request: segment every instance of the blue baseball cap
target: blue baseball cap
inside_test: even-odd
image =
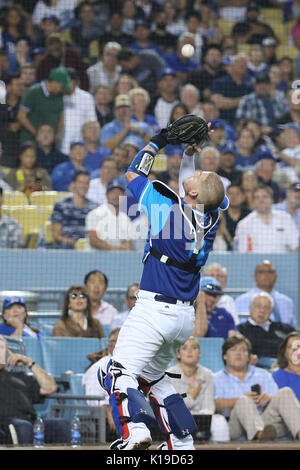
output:
[[[231,141],[227,141],[222,145],[220,146],[219,151],[219,152],[223,154],[230,153],[236,155],[238,154],[235,142]]]
[[[233,57],[231,56],[223,56],[221,60],[221,63],[224,65],[231,65],[233,62]]]
[[[211,277],[207,276],[209,277],[204,277],[200,279],[200,290],[208,293],[212,295],[223,295],[223,292],[220,284],[215,278]]]
[[[259,161],[262,160],[267,160],[267,159],[271,160],[275,160],[274,156],[270,149],[264,146],[265,147],[260,149],[256,152],[256,156],[257,156]]]
[[[25,301],[23,297],[16,296],[12,296],[10,297],[6,297],[3,302],[3,310],[4,310],[10,307],[15,304],[20,304],[26,307],[26,305]]]
[[[212,130],[215,129],[222,128],[224,129],[226,125],[225,121],[221,119],[217,118],[215,119],[213,119],[210,121],[211,125],[210,129]]]
[[[106,193],[111,190],[117,188],[118,188],[124,191],[125,193],[126,189],[123,183],[120,178],[116,178],[108,182],[106,190]]]
[[[289,123],[288,123],[281,125],[278,126],[280,130],[291,129],[295,130],[300,137],[300,126],[292,122],[291,122]]]
[[[70,146],[70,150],[76,145],[80,145],[85,146],[85,141],[82,139],[79,139],[71,141]]]
[[[126,144],[134,146],[137,150],[138,150],[144,147],[145,146],[145,142],[140,136],[134,135],[129,135],[122,141],[122,145],[126,145]]]
[[[161,80],[164,76],[169,75],[177,76],[176,75],[176,74],[175,70],[169,67],[167,67],[163,69],[158,72],[158,80]]]

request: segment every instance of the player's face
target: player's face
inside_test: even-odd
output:
[[[179,357],[181,363],[185,365],[196,365],[200,359],[200,350],[198,342],[194,340],[188,340],[180,349],[178,353],[178,359]]]
[[[252,319],[259,325],[263,325],[269,318],[272,312],[272,307],[271,309],[270,301],[266,298],[260,297],[256,299],[255,300],[250,308],[250,311]]]
[[[249,352],[247,346],[244,342],[240,342],[227,350],[226,354],[224,355],[224,359],[226,362],[226,367],[228,367],[238,369],[243,369],[248,365],[249,359]]]
[[[90,275],[86,284],[86,287],[88,291],[89,296],[92,301],[100,301],[106,291],[106,285],[105,280],[103,275],[99,273],[95,273]]]

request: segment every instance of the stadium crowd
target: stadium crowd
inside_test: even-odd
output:
[[[41,225],[37,245],[49,249],[77,249],[81,240],[85,250],[142,251],[148,232],[148,221],[136,208],[133,196],[127,188],[124,174],[137,151],[150,141],[151,136],[184,114],[194,113],[209,121],[213,132],[196,159],[197,169],[217,172],[222,180],[231,206],[222,216],[213,251],[267,254],[299,251],[300,211],[300,106],[297,77],[300,70],[300,8],[298,0],[266,0],[258,2],[221,0],[55,0],[24,1],[0,0],[0,79],[6,84],[6,103],[0,107],[0,248],[21,248],[29,246],[20,221],[6,204],[7,193],[23,192],[29,205],[33,205],[33,193],[57,191],[47,222],[51,235],[45,240],[46,225]],[[294,333],[297,328],[297,318],[292,299],[274,289],[277,278],[276,266],[263,258],[253,273],[256,287],[234,299],[225,293],[228,275],[225,267],[215,263],[205,267],[197,299],[194,336],[178,353],[175,369],[185,376],[178,389],[188,394],[187,403],[195,415],[210,415],[209,425],[212,435],[223,426],[225,434],[215,440],[237,439],[246,431],[248,439],[267,440],[290,432],[295,439],[300,439],[300,427],[295,426],[289,407],[299,407],[299,359],[296,367],[286,350],[299,354],[299,333]],[[103,337],[117,332],[134,305],[139,283],[128,286],[123,313],[103,299],[109,283],[106,274],[95,270],[87,274],[81,285],[74,285],[66,292],[62,314],[53,329],[52,336]],[[5,299],[0,335],[43,337],[44,333],[28,322],[26,301],[20,297]],[[159,155],[150,177],[166,182],[176,193],[183,148],[169,145]],[[211,372],[199,365],[200,350],[197,338],[221,337],[225,340],[222,356],[226,368],[213,377]],[[269,403],[269,415],[283,395],[287,404],[278,424],[259,408]],[[265,376],[259,369],[263,357],[273,358],[273,378]],[[237,395],[228,396],[222,387],[233,380]],[[194,55],[189,58],[181,54],[184,44],[194,45]],[[236,352],[244,356],[234,382]],[[218,412],[224,408],[232,410],[230,419],[223,420]],[[258,379],[265,390],[249,391]],[[92,377],[82,381],[95,391]],[[114,425],[108,410],[109,430],[114,433]],[[103,403],[107,406],[107,397],[102,396]],[[246,423],[245,416],[254,420]]]

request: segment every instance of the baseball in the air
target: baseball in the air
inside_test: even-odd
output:
[[[185,44],[182,48],[181,51],[182,55],[187,58],[191,58],[194,54],[195,50],[193,45],[189,44]]]

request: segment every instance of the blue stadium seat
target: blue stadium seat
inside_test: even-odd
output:
[[[108,339],[111,329],[110,325],[102,325],[103,331],[104,329],[105,337],[107,337]]]
[[[273,365],[276,361],[276,359],[271,357],[269,357],[261,356],[258,361],[257,366],[265,369],[270,370]]]
[[[74,373],[83,373],[90,362],[86,357],[87,354],[93,353],[103,349],[107,346],[107,339],[89,338],[50,337],[44,337],[40,339],[43,357],[44,369],[53,376],[58,376],[67,371],[71,371]]]
[[[22,337],[25,347],[25,355],[33,359],[40,367],[44,368],[43,358],[40,339],[32,337]]]
[[[222,357],[222,347],[224,340],[223,338],[198,338],[201,353],[200,360],[200,364],[205,367],[209,369],[213,372],[216,372],[223,369],[224,365]]]

